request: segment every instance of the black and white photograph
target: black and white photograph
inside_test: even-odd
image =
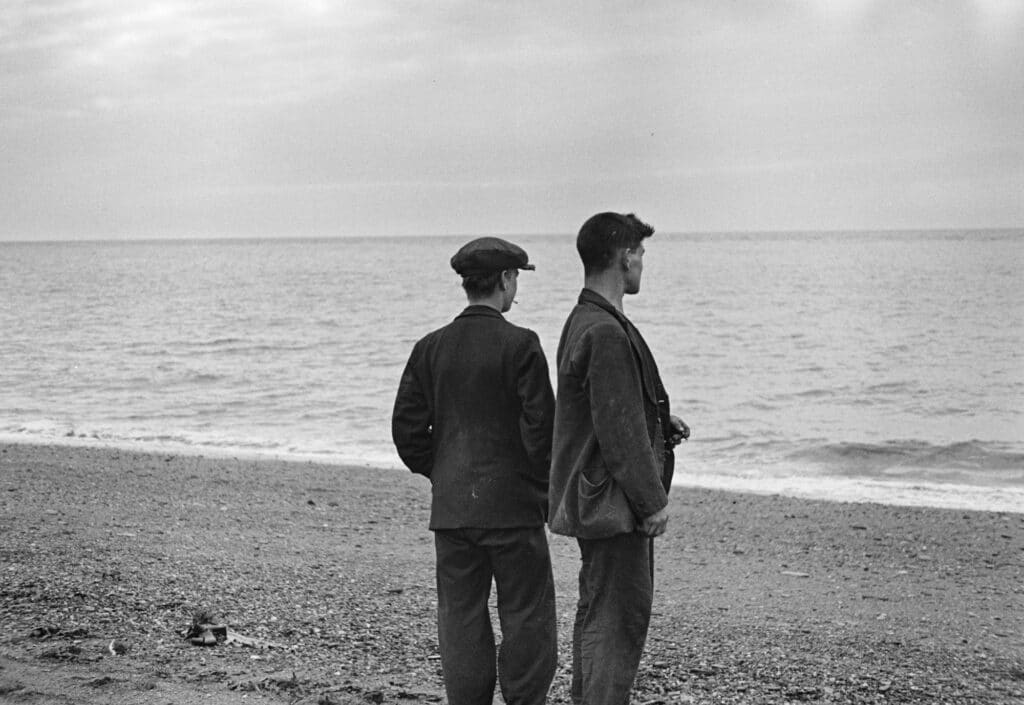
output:
[[[33,705],[544,705],[1000,705],[1024,702],[1024,3],[1017,0],[652,0],[632,3],[463,0],[6,0],[0,7],[0,701]]]

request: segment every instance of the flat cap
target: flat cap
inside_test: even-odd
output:
[[[450,261],[452,268],[462,276],[482,275],[512,269],[535,270],[535,265],[528,263],[528,254],[519,246],[497,237],[481,237],[468,242],[453,255]]]

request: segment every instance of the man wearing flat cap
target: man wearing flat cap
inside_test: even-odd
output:
[[[435,536],[439,647],[449,705],[491,705],[497,679],[508,705],[528,705],[544,703],[557,666],[554,588],[545,527],[554,404],[547,363],[537,335],[504,319],[516,295],[519,270],[534,270],[524,249],[499,238],[487,237],[468,242],[450,259],[451,266],[461,277],[469,304],[451,323],[423,337],[415,345],[401,378],[392,416],[392,436],[400,457],[410,470],[430,479],[432,491],[430,526]],[[497,655],[488,606],[492,578],[497,587],[502,640]]]

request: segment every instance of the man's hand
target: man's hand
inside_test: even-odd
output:
[[[684,440],[687,440],[690,436],[690,429],[682,419],[674,415],[669,417],[672,429],[672,433],[669,437],[669,441],[673,447],[677,445]]]
[[[666,529],[668,518],[667,508],[664,508],[653,514],[647,517],[643,520],[638,528],[639,532],[651,538],[658,536],[664,533]]]

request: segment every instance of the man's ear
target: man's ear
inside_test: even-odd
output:
[[[628,271],[630,268],[629,254],[630,250],[628,249],[623,249],[619,251],[619,256],[620,266],[623,271]]]
[[[508,277],[508,270],[503,270],[500,274],[498,282],[499,290],[504,291],[508,289],[506,281]]]

